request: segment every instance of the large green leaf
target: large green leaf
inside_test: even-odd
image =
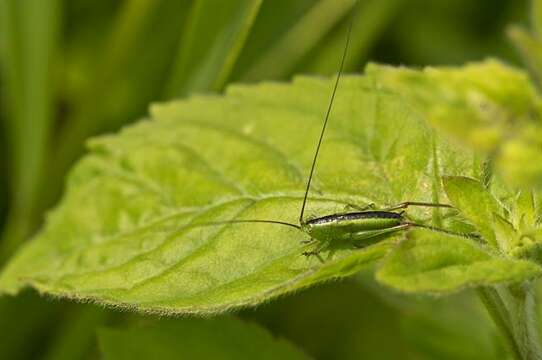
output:
[[[233,359],[289,359],[294,360],[309,359],[309,357],[289,343],[281,339],[275,339],[267,332],[255,324],[247,323],[228,317],[212,319],[179,319],[158,321],[150,325],[120,329],[106,328],[99,331],[98,335],[100,347],[104,358],[108,360],[139,359]]]
[[[501,283],[510,283],[519,282],[542,275],[542,268],[533,262],[502,257],[484,247],[476,244],[473,240],[458,236],[445,234],[436,234],[435,232],[423,229],[410,232],[408,236],[408,240],[403,242],[389,255],[377,274],[377,279],[382,283],[404,292],[419,293],[446,294],[470,287],[481,286],[489,286]]]
[[[91,299],[103,303],[134,307],[140,310],[182,313],[220,312],[233,307],[255,304],[274,296],[332,278],[346,276],[384,255],[389,248],[390,240],[358,250],[342,249],[326,262],[301,256],[307,236],[295,229],[268,224],[242,224],[215,226],[191,226],[197,223],[233,219],[266,219],[297,222],[305,183],[332,85],[328,80],[300,78],[290,85],[270,84],[248,87],[231,87],[225,97],[200,97],[153,107],[151,120],[126,129],[121,134],[99,138],[90,142],[91,152],[72,171],[64,198],[56,210],[51,213],[42,232],[20,251],[0,277],[0,290],[15,294],[22,286],[31,285],[47,293],[75,298]],[[395,95],[374,89],[364,77],[345,77],[342,81],[320,157],[307,214],[313,216],[342,211],[346,203],[387,205],[406,200],[427,201],[434,197],[431,190],[436,172],[427,171],[432,155],[431,133],[420,119]],[[415,217],[428,215],[414,208],[410,214]]]

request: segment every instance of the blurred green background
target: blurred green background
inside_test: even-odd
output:
[[[348,72],[360,72],[367,60],[412,66],[455,64],[495,56],[514,64],[520,63],[505,34],[507,25],[528,23],[528,1],[507,0],[360,0],[357,6],[350,0],[106,0],[0,0],[0,239],[0,266],[39,228],[48,209],[59,199],[68,169],[84,151],[84,142],[90,136],[113,131],[145,116],[150,103],[184,97],[196,92],[221,92],[230,82],[255,82],[265,80],[289,80],[295,73],[329,75],[336,72],[350,17],[354,20],[352,44],[346,66]],[[483,353],[490,359],[501,353],[492,324],[470,294],[437,301],[403,299],[375,287],[366,275],[353,280],[324,286],[251,310],[243,311],[240,316],[260,322],[274,333],[290,339],[316,358],[327,359],[375,358],[379,359],[408,358],[480,359]],[[115,312],[97,307],[44,298],[30,291],[17,298],[0,298],[0,359],[46,358],[51,359],[98,358],[95,337],[95,328],[108,324],[147,321],[141,316]],[[473,334],[461,333],[466,326]]]

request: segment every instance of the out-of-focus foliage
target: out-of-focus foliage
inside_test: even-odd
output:
[[[202,27],[207,18],[201,12],[212,2],[193,0],[0,0],[0,222],[3,226],[0,244],[0,262],[4,262],[42,223],[45,210],[55,203],[63,187],[66,172],[83,151],[83,144],[89,136],[114,130],[146,114],[150,102],[196,91],[220,91],[231,81],[285,80],[295,73],[331,74],[336,71],[349,15],[354,13],[353,43],[347,65],[348,71],[359,71],[367,59],[394,64],[424,65],[457,64],[491,55],[516,63],[515,55],[503,36],[505,25],[526,23],[527,2],[512,0],[438,0],[362,0],[356,9],[350,1],[299,0],[243,1],[215,2],[212,6],[213,23]],[[48,301],[27,293],[14,298],[0,298],[0,325],[5,331],[0,342],[0,357],[10,359],[40,357],[55,359],[81,358],[83,353],[97,354],[94,329],[100,324],[130,321],[130,317],[99,309]],[[424,319],[408,315],[409,324],[400,341],[417,350],[419,358],[435,356],[435,344],[447,342],[450,323],[456,323],[457,317],[437,318],[424,311],[434,304],[422,304]],[[315,356],[336,354],[337,348],[329,339],[331,335],[354,336],[340,323],[333,323],[316,335],[300,327],[287,332],[290,340],[308,336],[321,349]],[[535,11],[532,35],[525,40],[516,41],[534,74],[539,73],[538,35],[540,31],[539,11]],[[532,131],[533,141],[512,146],[503,153],[512,165],[519,160],[535,167],[538,136]],[[276,319],[293,318],[295,314],[303,314],[307,304],[294,298],[288,312],[277,305]],[[461,348],[449,349],[448,358],[472,358],[474,341],[469,337]],[[351,286],[341,292],[342,298],[358,298],[360,286]],[[389,327],[386,321],[375,321],[371,328],[383,335]],[[186,49],[201,51],[205,58],[194,60]],[[406,306],[397,311],[401,319],[413,311]],[[349,351],[347,346],[341,353],[344,358],[356,358]],[[376,298],[367,306],[380,307],[382,303]],[[196,81],[189,85],[183,80],[188,76]],[[507,170],[525,174],[525,168]],[[475,324],[489,323],[482,316]],[[318,295],[307,300],[316,304]],[[433,331],[436,323],[444,331]],[[526,31],[515,38],[526,38]]]
[[[525,27],[516,24],[508,28],[508,34],[521,55],[523,60],[532,73],[539,85],[541,84],[542,68],[542,1],[538,0],[533,0],[532,2],[531,15],[531,30],[526,30]]]
[[[99,345],[104,358],[109,360],[143,360],[155,358],[167,360],[180,359],[222,359],[227,360],[250,359],[262,359],[309,360],[308,356],[294,346],[283,339],[277,339],[256,324],[245,322],[228,317],[220,317],[212,319],[161,320],[125,329],[105,328],[98,330]]]
[[[443,298],[418,299],[405,296],[377,285],[370,279],[373,275],[368,271],[364,271],[355,282],[351,280],[328,284],[310,289],[300,294],[275,301],[256,310],[247,310],[242,313],[243,317],[257,320],[277,334],[293,340],[311,355],[318,359],[338,358],[347,360],[364,358],[373,359],[485,359],[506,358],[505,349],[500,346],[496,330],[489,320],[481,304],[472,301],[470,293]],[[341,329],[331,333],[326,329]]]
[[[422,71],[373,65],[368,68],[368,73],[374,76],[375,80],[379,85],[399,93],[412,100],[430,123],[436,128],[448,134],[457,141],[491,159],[497,170],[511,185],[542,187],[542,136],[542,100],[536,88],[525,73],[493,60],[482,63],[469,64],[460,69],[454,68],[427,68]]]

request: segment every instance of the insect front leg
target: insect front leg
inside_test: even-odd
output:
[[[303,252],[302,255],[307,256],[305,257],[316,256],[320,257],[319,256],[320,253],[329,247],[330,242],[328,241],[324,241],[326,242],[320,242],[317,246],[317,247],[310,251]]]

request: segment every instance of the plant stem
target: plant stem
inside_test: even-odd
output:
[[[514,335],[522,353],[524,359],[542,359],[542,350],[540,346],[540,338],[538,332],[536,312],[536,302],[533,293],[532,287],[528,284],[509,286],[506,291],[502,291],[501,294],[508,308]]]
[[[505,287],[483,288],[478,291],[479,295],[482,301],[507,343],[515,359],[524,360],[537,360],[542,359],[542,350],[540,346],[540,338],[538,332],[536,314],[536,303],[532,291],[532,286],[529,282],[524,284]]]
[[[521,352],[517,346],[512,333],[506,309],[496,290],[492,288],[482,288],[477,291],[479,296],[486,309],[508,344],[511,351],[516,359],[522,359]]]
[[[536,303],[531,282],[523,283],[525,284],[480,289],[478,293],[484,305],[508,344],[515,358],[521,360],[542,360],[542,349],[540,345],[540,337],[538,332],[537,321]],[[489,190],[493,172],[493,164],[494,154],[490,154],[487,158],[482,167],[482,180],[485,188]]]

